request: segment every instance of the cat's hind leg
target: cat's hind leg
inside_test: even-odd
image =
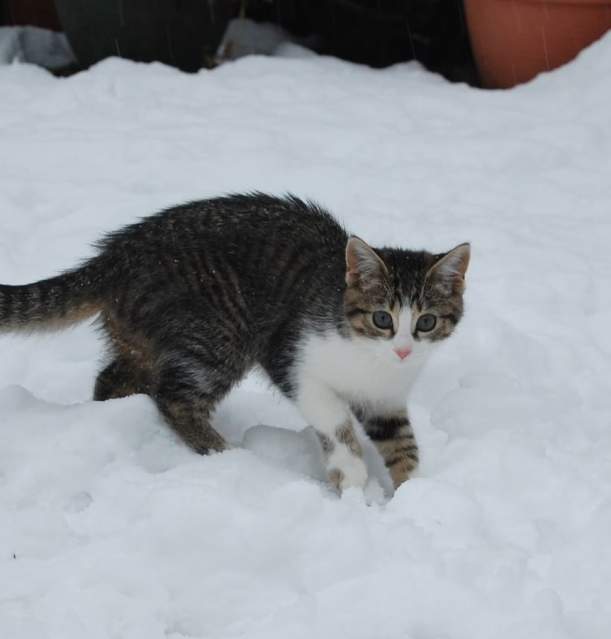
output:
[[[212,411],[218,399],[205,397],[194,389],[192,393],[181,392],[178,396],[175,392],[168,392],[168,387],[163,387],[155,394],[154,398],[160,411],[172,428],[191,449],[200,454],[208,454],[215,451],[220,452],[226,449],[227,445],[224,439],[211,425],[210,420]]]
[[[100,327],[105,335],[112,358],[110,362],[97,376],[94,391],[94,400],[99,401],[124,397],[134,394],[149,394],[151,379],[151,365],[150,344],[141,337],[136,337],[134,332],[130,330],[124,321],[119,321],[115,314],[105,311],[100,317]]]
[[[144,393],[148,393],[148,387],[143,372],[138,370],[133,363],[122,357],[118,357],[109,364],[98,374],[94,389],[94,400],[101,401],[125,397],[133,394]]]
[[[160,355],[156,365],[155,384],[150,393],[169,425],[192,449],[201,454],[227,449],[226,440],[211,426],[211,416],[217,404],[244,375],[250,366],[247,345],[244,338],[236,331],[224,329],[217,318],[213,321],[206,321],[201,315],[182,314],[180,323],[174,332],[170,326],[164,327],[159,336]]]

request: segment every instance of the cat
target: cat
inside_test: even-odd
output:
[[[224,450],[228,445],[209,422],[215,405],[252,367],[259,366],[316,430],[330,484],[338,491],[366,485],[367,471],[355,425],[358,420],[382,457],[396,488],[407,479],[418,464],[418,449],[406,410],[406,394],[435,345],[450,336],[463,314],[464,279],[471,251],[467,242],[443,254],[392,248],[374,248],[346,231],[325,209],[292,196],[278,197],[255,193],[197,201],[171,208],[108,235],[97,246],[97,255],[63,274],[31,284],[0,287],[0,331],[59,329],[96,315],[108,340],[110,359],[95,381],[94,400],[104,400],[139,393],[148,393],[171,428],[198,454]]]

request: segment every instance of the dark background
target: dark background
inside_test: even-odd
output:
[[[377,67],[384,67],[398,62],[416,59],[429,69],[443,75],[451,81],[465,81],[476,85],[477,79],[465,22],[462,0],[216,0],[216,4],[226,13],[234,15],[241,14],[258,21],[273,22],[279,24],[297,36],[307,38],[318,52]],[[0,24],[29,24],[62,31],[53,0],[0,0]],[[184,11],[190,0],[148,0],[150,10],[159,12]],[[123,2],[125,7],[132,7],[134,0],[80,0],[81,5],[103,2],[100,6],[112,9],[117,2]]]

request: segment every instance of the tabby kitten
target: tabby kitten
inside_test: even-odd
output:
[[[256,364],[297,407],[318,433],[330,482],[339,490],[366,484],[367,474],[355,428],[358,419],[382,456],[396,487],[406,480],[418,463],[418,450],[405,408],[406,393],[435,344],[449,336],[462,316],[464,279],[469,260],[469,244],[462,244],[445,254],[389,248],[373,249],[357,237],[348,235],[329,213],[315,205],[290,196],[283,198],[251,193],[190,203],[167,210],[106,236],[98,246],[98,255],[64,274],[23,286],[0,286],[0,330],[61,328],[97,314],[109,342],[110,361],[97,377],[93,396],[98,401],[142,392],[151,396],[170,426],[199,454],[223,450],[227,443],[210,425],[211,413],[218,401]]]

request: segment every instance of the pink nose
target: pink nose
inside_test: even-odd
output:
[[[411,354],[411,348],[407,347],[402,349],[398,348],[394,349],[395,352],[402,361],[404,359]]]

